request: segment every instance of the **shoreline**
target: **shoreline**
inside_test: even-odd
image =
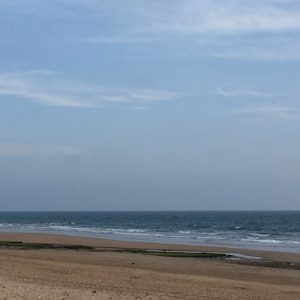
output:
[[[145,299],[149,300],[170,299],[199,299],[203,300],[250,299],[289,300],[300,299],[300,289],[299,285],[300,271],[300,255],[296,254],[231,248],[150,243],[130,242],[71,236],[34,233],[22,233],[0,232],[0,266],[0,299],[33,300],[37,299],[52,300],[79,300],[83,299],[94,300],[115,300]],[[263,257],[263,264],[251,259],[233,260],[215,256],[207,256],[193,257],[166,255],[175,251],[198,251],[202,254],[211,253],[239,253],[245,255]],[[158,249],[166,250],[162,256],[154,252]],[[287,262],[295,264],[297,268],[290,268]],[[46,247],[53,246],[62,245],[57,248]],[[153,253],[144,252],[152,249]],[[82,244],[82,248],[74,247]],[[271,265],[264,264],[271,261]],[[44,246],[38,249],[37,245]]]
[[[57,235],[68,235],[80,237],[120,240],[129,242],[154,243],[198,246],[243,249],[277,252],[283,252],[300,254],[300,236],[298,232],[300,216],[299,212],[281,211],[212,211],[208,212],[198,211],[193,212],[177,211],[172,212],[162,211],[113,212],[99,211],[92,212],[86,211],[59,211],[47,212],[0,212],[2,220],[0,231],[52,234]]]
[[[72,232],[61,231],[24,231],[12,230],[0,229],[0,232],[12,233],[21,234],[38,234],[56,236],[65,236],[78,238],[82,238],[104,240],[132,243],[151,244],[172,245],[198,247],[223,248],[243,250],[249,250],[270,252],[287,253],[296,254],[300,254],[300,248],[296,247],[264,246],[258,244],[254,245],[250,245],[234,244],[229,242],[224,244],[220,243],[193,243],[186,241],[182,240],[164,239],[158,239],[154,237],[151,242],[151,238],[147,239],[140,239],[132,237],[124,238],[120,235],[113,237],[109,237],[98,235],[88,234],[84,234]]]
[[[188,251],[209,252],[218,253],[235,254],[252,257],[261,258],[266,261],[300,263],[300,253],[274,251],[251,249],[246,248],[200,245],[178,244],[166,243],[148,242],[132,241],[118,240],[90,237],[77,236],[61,234],[16,232],[0,231],[0,241],[12,241],[10,242],[20,241],[26,243],[44,243],[53,244],[78,245],[104,248],[127,249],[155,250],[159,249],[183,251]]]

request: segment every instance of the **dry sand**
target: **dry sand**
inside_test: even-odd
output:
[[[254,299],[300,299],[300,271],[277,268],[270,268],[235,264],[213,259],[163,257],[129,253],[74,251],[68,250],[24,250],[2,249],[0,253],[0,299],[130,299]],[[300,262],[300,254],[276,253],[259,251],[185,246],[121,242],[97,239],[38,234],[0,233],[0,240],[49,243],[90,245],[100,247],[109,247],[155,249],[160,248],[223,252],[236,252],[263,257],[268,260],[279,261]]]

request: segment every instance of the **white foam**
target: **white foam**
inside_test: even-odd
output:
[[[263,259],[262,257],[252,256],[242,254],[238,253],[226,253],[227,255],[231,255],[235,257],[232,259],[237,258],[245,259],[254,260],[259,260]]]

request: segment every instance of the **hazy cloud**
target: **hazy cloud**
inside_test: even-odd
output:
[[[114,103],[135,104],[139,103],[146,104],[174,99],[178,96],[175,92],[171,92],[146,88],[129,88],[107,87],[95,84],[97,83],[90,84],[68,80],[61,78],[60,74],[55,74],[48,71],[36,70],[25,72],[0,73],[0,96],[11,96],[46,105],[62,107],[100,107],[105,104]]]
[[[0,144],[0,157],[38,157],[61,156],[77,156],[81,153],[76,149],[71,147],[59,146],[42,146],[23,144]]]
[[[148,19],[153,21],[152,28],[162,32],[194,33],[237,34],[257,32],[265,32],[288,31],[298,30],[300,27],[300,14],[299,10],[295,10],[295,7],[291,8],[278,5],[277,1],[253,1],[245,5],[244,1],[229,0],[219,1],[200,1],[175,1],[171,10],[167,3],[160,5],[151,5],[143,9],[144,14],[147,10],[151,16],[148,15]],[[155,10],[159,7],[162,12],[159,13]],[[163,18],[162,15],[168,16],[168,18]]]
[[[80,3],[95,14],[112,13],[118,20],[110,36],[104,35],[100,31],[93,36],[77,38],[77,41],[102,44],[113,43],[140,43],[151,42],[160,45],[167,43],[176,43],[175,53],[179,51],[189,56],[211,56],[221,58],[239,58],[268,60],[287,59],[296,60],[300,59],[299,51],[300,47],[297,34],[300,29],[300,5],[289,5],[293,2],[286,2],[271,0],[252,1],[246,3],[242,0],[232,0],[216,1],[208,0],[198,1],[194,0],[188,1],[179,0],[175,1],[129,1],[131,5],[126,4],[126,9],[121,4],[118,9],[111,11],[108,4],[99,6],[94,2],[88,4]]]
[[[108,44],[127,43],[148,43],[153,41],[153,39],[141,36],[95,36],[93,37],[89,37],[77,38],[73,39],[73,41],[78,42],[96,44]]]
[[[255,97],[267,97],[271,96],[270,94],[256,90],[232,90],[220,88],[218,88],[215,94],[218,96],[229,97],[238,97],[242,96]]]
[[[299,34],[300,26],[300,1],[260,0],[249,1],[241,0],[225,0],[221,1],[209,0],[188,0],[167,0],[163,1],[131,0],[121,2],[107,1],[76,0],[49,1],[27,0],[26,4],[22,1],[0,1],[0,9],[7,15],[43,18],[54,22],[67,30],[52,32],[53,42],[58,43],[73,42],[104,45],[108,44],[155,43],[162,48],[165,43],[175,45],[173,55],[204,56],[223,58],[231,58],[271,60],[300,60]],[[43,39],[43,35],[38,37]]]
[[[300,121],[300,109],[297,107],[288,106],[268,105],[260,105],[262,106],[257,106],[251,107],[232,110],[231,113],[237,114],[252,115],[268,115],[280,118],[285,120],[292,121]]]
[[[131,0],[115,6],[109,1],[85,1],[63,1],[64,5],[68,5],[69,9],[74,12],[74,7],[81,7],[92,16],[96,17],[105,13],[112,13],[116,15],[120,24],[127,25],[123,27],[135,32],[144,31],[150,32],[201,33],[234,34],[258,32],[291,31],[300,29],[300,5],[292,1],[265,0],[246,2],[243,0],[225,0],[221,1],[207,0],[200,1],[196,0],[184,1],[185,0],[149,1]],[[86,16],[79,9],[81,15]],[[135,25],[139,22],[139,28]]]

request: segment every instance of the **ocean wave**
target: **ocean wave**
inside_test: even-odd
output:
[[[241,241],[250,242],[260,243],[273,244],[293,244],[300,245],[300,241],[292,240],[287,240],[269,239],[260,239],[248,237],[248,238],[241,239],[243,240]]]
[[[240,226],[235,226],[234,229],[239,230],[243,228]]]
[[[271,235],[269,234],[265,234],[257,233],[253,232],[255,233],[250,233],[251,236],[262,237],[268,237]]]
[[[220,240],[224,240],[228,239],[224,236],[218,235],[220,236],[214,236],[212,239],[212,237],[208,235],[206,236],[207,235],[203,235],[201,236],[197,236],[197,239],[200,240],[207,241]]]
[[[277,245],[281,247],[287,247],[289,246],[298,248],[300,244],[300,234],[289,235],[280,233],[277,234],[264,232],[263,233],[253,232],[247,232],[244,230],[221,230],[202,231],[198,228],[188,230],[184,229],[170,231],[166,226],[165,231],[160,227],[159,229],[149,228],[130,228],[102,226],[80,226],[80,224],[75,222],[50,222],[48,223],[33,223],[29,224],[19,223],[0,223],[0,230],[31,232],[39,232],[65,234],[87,236],[121,239],[137,240],[150,241],[167,241],[172,243],[181,242],[179,243],[206,244],[241,245],[254,246],[258,245],[274,247]]]
[[[179,230],[178,233],[183,234],[190,234],[193,232],[189,230]]]

